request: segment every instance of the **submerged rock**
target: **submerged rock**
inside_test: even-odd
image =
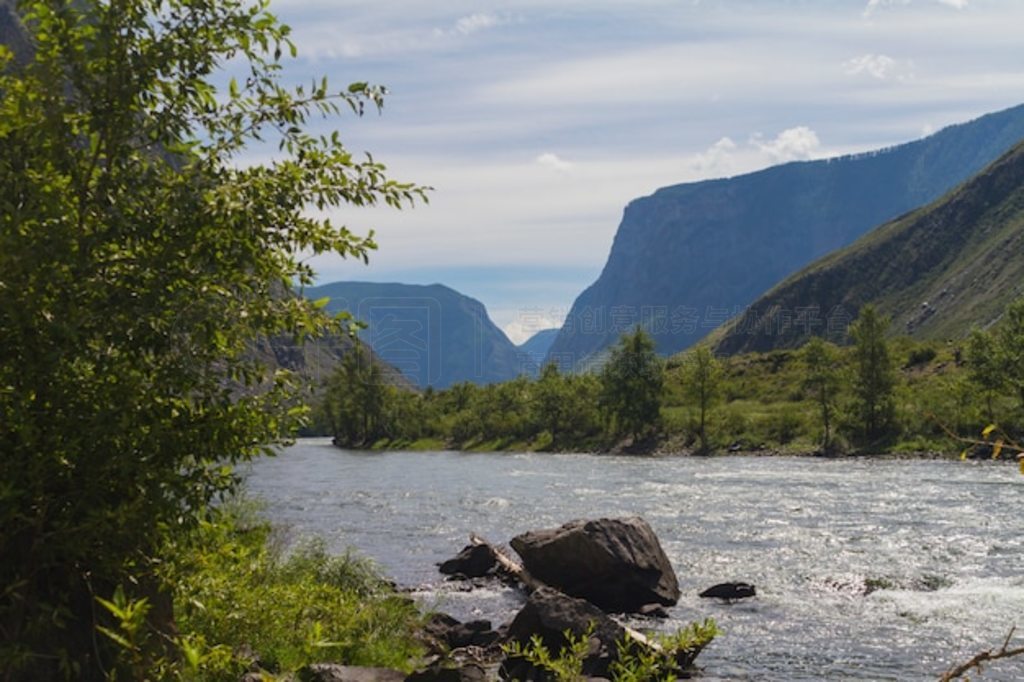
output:
[[[669,606],[676,604],[680,596],[676,575],[655,534],[646,521],[638,517],[615,519],[576,520],[555,529],[531,531],[513,538],[510,544],[521,557],[525,569],[539,580],[572,596],[585,599],[607,611],[634,612],[651,603]]]
[[[702,598],[715,598],[727,600],[737,600],[752,597],[756,595],[756,589],[754,585],[743,582],[730,582],[715,585],[705,590],[698,595]]]

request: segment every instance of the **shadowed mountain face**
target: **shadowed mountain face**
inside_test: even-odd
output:
[[[733,178],[672,186],[631,203],[626,209],[605,267],[598,280],[580,295],[549,353],[578,362],[611,346],[621,334],[639,323],[651,332],[662,355],[683,350],[738,313],[777,282],[818,258],[849,244],[874,227],[936,199],[992,162],[1024,137],[1024,105],[946,129],[928,138],[873,153],[820,161],[792,163]]]
[[[511,379],[528,369],[526,360],[506,336],[489,318],[483,304],[442,285],[421,286],[417,285],[353,282],[337,282],[308,289],[303,293],[311,299],[330,298],[327,309],[334,312],[346,310],[368,325],[360,334],[381,360],[400,370],[411,381],[421,387],[445,388],[457,382],[493,383]]]
[[[559,329],[545,329],[536,333],[516,348],[528,365],[528,373],[532,375],[538,375],[551,346],[558,334]]]
[[[727,354],[797,347],[813,333],[843,343],[848,322],[855,318],[861,306],[872,302],[894,319],[891,331],[924,339],[951,339],[963,336],[974,325],[985,326],[998,318],[1007,304],[1024,293],[1024,143],[941,200],[880,227],[848,247],[819,260],[774,288],[755,302],[750,311],[759,311],[734,321],[715,335],[716,350]]]

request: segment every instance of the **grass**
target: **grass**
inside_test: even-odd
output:
[[[295,672],[310,663],[330,661],[351,665],[382,666],[407,671],[422,652],[414,636],[422,620],[411,600],[394,592],[369,562],[350,553],[332,557],[320,542],[308,542],[286,555],[269,526],[251,514],[233,509],[219,514],[215,522],[204,522],[187,544],[170,547],[165,576],[174,587],[174,612],[176,624],[185,641],[202,643],[202,654],[195,659],[211,661],[198,679],[235,680],[253,665],[276,675]]]

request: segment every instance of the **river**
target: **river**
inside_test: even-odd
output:
[[[323,439],[306,439],[272,457],[253,462],[246,475],[249,494],[265,501],[267,517],[289,529],[292,536],[319,535],[337,552],[352,547],[375,560],[397,583],[414,588],[420,601],[463,618],[488,617],[497,624],[513,617],[519,596],[505,588],[486,589],[467,595],[442,582],[434,564],[456,554],[472,531],[500,544],[521,532],[584,517],[642,515],[653,526],[678,575],[683,597],[663,629],[712,615],[724,632],[699,658],[704,680],[933,680],[953,662],[1000,644],[1013,624],[1024,626],[1024,523],[1024,479],[1014,466],[973,462],[762,457],[662,458],[580,455],[426,452],[367,453],[337,450]],[[695,596],[705,587],[728,580],[745,580],[758,586],[758,597],[735,604],[719,604]],[[1024,680],[1024,661],[1013,659],[987,666],[985,680]]]

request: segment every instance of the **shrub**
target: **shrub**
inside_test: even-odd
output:
[[[915,367],[926,364],[934,360],[937,355],[937,351],[931,347],[921,347],[913,348],[908,354],[906,365],[907,368]]]
[[[351,553],[331,557],[320,540],[307,541],[287,556],[273,538],[270,526],[232,508],[206,523],[187,545],[168,545],[167,579],[175,585],[174,608],[179,630],[206,647],[232,651],[230,663],[221,662],[218,669],[205,671],[204,679],[234,680],[253,662],[272,672],[290,672],[312,662],[331,661],[354,665],[383,666],[407,670],[412,659],[422,653],[413,636],[420,624],[419,614],[410,600],[395,593],[370,562]]]

